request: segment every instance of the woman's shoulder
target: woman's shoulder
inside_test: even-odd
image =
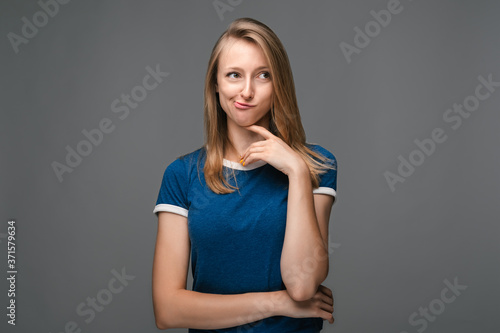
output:
[[[182,161],[185,162],[185,161],[190,162],[194,160],[198,160],[198,159],[203,157],[205,153],[205,148],[206,147],[202,146],[193,151],[186,153],[177,157],[177,159]]]
[[[336,157],[335,156],[331,151],[327,149],[323,146],[319,144],[315,143],[310,143],[306,142],[306,144],[311,150],[324,156],[331,160],[336,161]]]
[[[169,163],[166,168],[169,170],[180,172],[178,171],[188,171],[198,164],[198,162],[201,162],[205,152],[203,146],[193,151],[177,156],[174,160]]]

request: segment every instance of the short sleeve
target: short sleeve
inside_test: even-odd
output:
[[[158,212],[172,212],[187,217],[189,208],[188,204],[187,195],[189,183],[185,163],[179,157],[169,165],[167,167],[164,173],[156,204],[153,213],[157,215]]]
[[[316,152],[320,153],[329,159],[326,162],[326,164],[333,168],[327,168],[325,173],[319,175],[320,179],[318,188],[313,189],[313,194],[325,194],[330,195],[336,198],[337,186],[337,161],[335,157],[331,152],[324,148],[316,144]],[[334,202],[338,201],[335,198]]]

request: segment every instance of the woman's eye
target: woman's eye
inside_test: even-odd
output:
[[[234,72],[230,72],[232,73],[228,73],[227,76],[227,77],[232,78],[233,78],[233,79],[238,77],[238,74]]]
[[[264,79],[268,79],[270,78],[270,74],[268,72],[264,72],[259,74],[259,78]]]

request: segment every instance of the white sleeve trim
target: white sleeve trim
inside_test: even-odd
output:
[[[330,196],[336,197],[336,192],[333,188],[327,187],[317,187],[319,188],[313,189],[313,194],[323,194],[332,195]]]
[[[154,214],[161,211],[166,212],[170,212],[178,214],[183,216],[188,217],[188,210],[179,206],[168,204],[159,204],[157,205],[156,205],[153,211]]]

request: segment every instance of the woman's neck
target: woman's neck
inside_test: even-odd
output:
[[[243,154],[252,143],[265,140],[262,136],[257,133],[235,124],[228,124],[228,135],[229,143],[226,147],[224,154],[225,159],[239,163],[240,159],[239,156]],[[254,124],[260,126],[261,126],[269,130],[269,121],[262,120]]]

